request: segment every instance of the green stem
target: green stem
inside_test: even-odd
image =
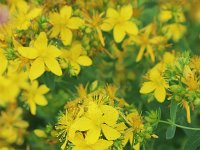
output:
[[[185,129],[197,131],[200,131],[200,128],[196,128],[188,127],[176,124],[176,123],[169,122],[167,121],[161,120],[158,122],[167,124],[172,125],[173,125],[180,128]]]

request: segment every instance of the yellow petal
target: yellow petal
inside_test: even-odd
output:
[[[164,102],[166,95],[166,91],[164,87],[160,86],[158,87],[156,87],[154,94],[155,97],[158,101],[159,102],[161,103]]]
[[[103,133],[107,140],[115,140],[121,136],[121,134],[116,130],[111,127],[110,127],[107,125],[106,124],[102,124],[101,126]]]
[[[52,38],[53,37],[57,37],[59,35],[60,31],[60,27],[58,26],[54,26],[51,30],[50,38],[51,37]]]
[[[107,31],[107,32],[111,30],[113,28],[114,24],[111,20],[110,22],[110,19],[107,19],[107,20],[103,22],[100,26],[100,27],[103,31]]]
[[[57,57],[61,55],[61,51],[59,50],[58,49],[58,48],[53,45],[49,45],[48,48],[48,56],[53,58]]]
[[[86,131],[94,127],[94,126],[93,122],[89,119],[85,117],[80,117],[82,118],[79,118],[70,126],[69,133],[68,132],[69,139],[73,139],[75,135],[75,132],[78,131]]]
[[[62,29],[60,34],[61,38],[62,41],[64,45],[70,45],[72,41],[72,35],[73,37],[72,32],[72,31],[66,28],[65,28],[63,29]]]
[[[126,5],[128,6],[123,6],[120,11],[120,15],[123,19],[128,20],[131,18],[133,12],[132,7],[131,5]]]
[[[138,33],[138,29],[135,23],[128,21],[129,22],[125,22],[123,25],[125,29],[125,30],[128,34],[137,35]]]
[[[84,66],[88,66],[92,65],[92,60],[87,56],[81,56],[79,57],[78,57],[77,61],[80,65]]]
[[[136,62],[139,62],[142,58],[145,50],[145,46],[142,46],[140,49],[138,54],[136,58]]]
[[[34,43],[34,47],[38,49],[43,49],[47,48],[48,40],[46,36],[46,33],[44,32],[40,32],[39,36],[37,38]]]
[[[149,93],[155,90],[156,87],[154,83],[152,82],[144,82],[140,90],[140,93],[145,94]]]
[[[105,123],[110,126],[114,126],[112,125],[116,124],[117,121],[119,117],[119,114],[117,110],[111,106],[105,105],[103,105],[100,107],[104,115],[103,114],[103,119],[104,123]]]
[[[119,14],[116,10],[112,8],[108,8],[106,15],[106,17],[111,18],[118,18]]]
[[[71,54],[71,56],[73,60],[77,60],[80,55],[82,54],[83,50],[83,49],[80,43],[73,43],[71,50],[70,48]]]
[[[84,22],[81,18],[77,17],[73,17],[69,19],[67,25],[68,28],[73,29],[77,29],[81,26],[82,26]]]
[[[111,145],[112,147],[113,141],[109,141],[101,139],[99,140],[98,140],[96,144],[93,145],[93,149],[96,150],[108,150]]]
[[[187,121],[189,123],[191,123],[191,118],[190,111],[190,107],[187,101],[183,100],[183,107],[184,107],[186,111]]]
[[[102,32],[99,27],[96,28],[98,35],[99,39],[103,47],[104,45],[105,47],[105,44]]]
[[[32,116],[33,115],[37,114],[36,113],[36,105],[33,100],[29,100],[29,105]]]
[[[3,52],[2,54],[0,50],[0,74],[1,76],[2,72],[3,74],[6,69],[8,64],[8,60],[7,59],[4,55]]]
[[[161,13],[159,15],[159,20],[162,22],[166,22],[170,19],[172,18],[172,13],[173,12],[169,11],[165,10],[167,11],[161,11]]]
[[[95,127],[93,128],[88,131],[87,132],[86,137],[85,135],[85,140],[88,145],[95,144],[98,140],[100,136],[100,131],[102,130],[98,127]]]
[[[24,57],[30,59],[36,59],[34,58],[38,57],[38,52],[35,48],[27,47],[19,47],[18,50],[19,54]]]
[[[64,19],[69,19],[71,17],[72,13],[72,7],[70,6],[65,6],[61,8],[60,13],[60,14],[63,18]]]
[[[116,25],[114,28],[113,32],[114,40],[118,43],[119,43],[123,40],[125,36],[125,32],[124,27],[120,25]]]
[[[29,74],[31,80],[33,80],[39,77],[44,73],[45,69],[44,63],[42,59],[41,58],[37,58],[31,65],[30,71]]]
[[[123,145],[126,145],[128,142],[129,141],[132,146],[133,140],[133,132],[134,132],[132,128],[129,128],[129,129],[125,131],[123,143]]]
[[[38,95],[40,94],[36,95],[35,96],[35,103],[39,105],[44,106],[48,104],[47,100],[46,99],[43,95]]]
[[[57,24],[61,18],[59,14],[57,13],[53,13],[55,12],[51,13],[50,12],[49,18],[49,22],[53,25],[57,25]]]
[[[133,145],[134,150],[140,150],[140,143],[135,144],[137,145]]]
[[[121,132],[123,132],[126,128],[127,130],[127,127],[124,122],[120,122],[122,123],[119,123],[115,125],[114,124],[115,129]]]
[[[43,94],[47,94],[45,93],[49,92],[49,88],[45,85],[41,85],[38,89],[38,93]]]
[[[152,62],[155,62],[155,56],[153,52],[152,46],[151,45],[147,45],[147,51],[150,56]]]
[[[58,76],[61,76],[62,75],[62,71],[60,66],[57,60],[53,58],[48,57],[44,59],[44,61],[46,65],[50,71]]]
[[[27,128],[29,126],[28,122],[22,120],[20,121],[15,122],[15,126],[21,128]]]
[[[33,19],[41,14],[42,10],[41,8],[35,8],[33,9],[28,13],[27,18],[29,19]]]

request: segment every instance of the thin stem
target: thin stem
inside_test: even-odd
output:
[[[169,122],[167,121],[161,120],[158,122],[167,124],[172,125],[173,125],[180,128],[185,129],[197,131],[200,131],[200,128],[196,128],[188,127],[176,124],[176,123]]]

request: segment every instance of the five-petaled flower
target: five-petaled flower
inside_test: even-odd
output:
[[[29,46],[31,47],[20,47],[19,46],[18,51],[20,55],[34,61],[31,63],[31,67],[29,73],[30,79],[33,80],[39,77],[45,72],[46,68],[56,75],[60,76],[62,75],[62,71],[60,66],[56,58],[61,55],[61,52],[53,45],[48,45],[48,40],[45,33],[43,32],[41,32],[35,41]]]
[[[56,37],[60,34],[61,39],[64,45],[70,45],[72,41],[73,35],[71,30],[76,29],[77,29],[81,26],[82,26],[84,22],[81,18],[77,17],[72,17],[72,7],[70,6],[63,6],[65,7],[61,8],[60,13],[55,13],[55,12],[50,14],[49,19],[50,22],[53,26],[52,31],[50,36],[52,37]]]
[[[162,76],[158,68],[157,69],[156,67],[151,70],[150,69],[149,76],[149,80],[151,81],[144,82],[140,90],[140,93],[145,94],[150,93],[154,91],[154,95],[158,102],[162,103],[163,102],[164,102],[166,95],[166,90],[169,86],[168,84]]]
[[[135,23],[134,23],[131,21],[130,20],[132,16],[133,10],[131,5],[127,5],[122,7],[119,12],[116,10],[112,8],[110,8],[107,10],[106,17],[108,18],[106,18],[101,26],[101,29],[105,31],[109,31],[113,29],[113,33],[114,39],[117,43],[120,43],[124,38],[126,34],[138,35],[138,28]]]

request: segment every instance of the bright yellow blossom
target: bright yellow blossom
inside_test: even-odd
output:
[[[186,31],[186,27],[183,25],[179,23],[172,23],[174,24],[165,25],[162,29],[163,33],[165,33],[165,34],[168,39],[172,39],[176,42],[180,40],[185,33]]]
[[[119,116],[118,111],[114,108],[110,106],[106,105],[102,105],[98,106],[96,103],[91,101],[88,105],[88,109],[85,115],[85,116],[82,117],[78,119],[72,124],[70,129],[69,132],[69,139],[73,139],[76,131],[87,131],[87,135],[86,133],[85,138],[87,144],[93,144],[97,142],[100,136],[102,130],[103,133],[107,140],[115,140],[120,137],[120,132],[115,129],[114,130],[114,125],[116,125],[116,121],[117,121]]]
[[[45,94],[49,91],[49,88],[45,85],[40,85],[39,87],[38,82],[39,81],[33,81],[29,87],[27,87],[25,91],[23,97],[24,95],[24,98],[27,102],[30,108],[31,114],[35,115],[36,113],[36,104],[39,105],[43,106],[47,105],[48,102],[47,101],[44,95]]]
[[[128,113],[126,120],[127,118],[128,124],[131,126],[125,131],[124,136],[123,146],[124,145],[126,145],[129,141],[131,145],[131,147],[132,145],[135,150],[139,150],[140,149],[139,146],[140,148],[139,144],[140,145],[138,142],[135,146],[133,143],[133,141],[134,133],[141,132],[139,131],[143,130],[144,127],[141,116],[139,115],[137,111],[133,112],[129,114]]]
[[[152,68],[154,69],[150,70],[149,75],[149,80],[151,81],[144,82],[140,90],[140,93],[145,94],[150,93],[154,91],[154,95],[158,102],[162,103],[163,102],[164,102],[166,95],[166,90],[169,86],[168,84],[162,76],[161,72],[156,68]]]
[[[190,67],[196,71],[200,71],[200,56],[195,56],[191,59],[190,66]]]
[[[96,31],[98,35],[99,41],[101,42],[102,46],[105,46],[105,43],[101,29],[101,25],[103,21],[102,17],[104,14],[105,13],[97,14],[99,13],[94,13],[92,17],[90,16],[88,12],[86,12],[82,15],[84,15],[86,22],[87,20],[86,25],[87,25],[93,28],[95,28]]]
[[[22,56],[34,61],[31,63],[31,67],[29,73],[30,79],[33,80],[41,76],[45,71],[45,67],[47,68],[53,73],[59,76],[63,75],[62,74],[62,71],[60,66],[56,58],[61,55],[61,52],[53,45],[48,45],[48,40],[45,33],[43,32],[41,32],[37,38],[33,43],[34,44],[29,46],[31,47],[20,47],[19,46],[18,51]]]
[[[157,45],[162,43],[165,42],[165,38],[163,36],[155,35],[152,33],[155,32],[155,28],[156,28],[154,23],[153,23],[151,24],[150,24],[141,30],[138,36],[131,36],[130,39],[132,41],[141,47],[140,48],[140,49],[138,54],[136,58],[136,62],[139,62],[142,58],[145,52],[146,49],[147,53],[150,57],[152,62],[155,62],[155,49]]]
[[[77,29],[84,23],[82,19],[78,17],[72,17],[72,7],[70,6],[63,6],[65,7],[61,8],[60,13],[54,13],[56,12],[51,13],[49,17],[49,21],[53,26],[51,33],[51,37],[57,37],[59,34],[64,45],[70,45],[72,41],[73,35],[72,30]]]
[[[92,61],[87,55],[82,52],[84,52],[82,47],[80,43],[74,43],[69,50],[62,50],[62,54],[61,56],[67,64],[67,66],[68,66],[70,70],[70,74],[73,75],[78,75],[80,71],[80,65],[83,66],[88,66],[92,65]]]
[[[183,74],[182,82],[187,85],[189,91],[190,90],[196,91],[200,86],[200,82],[198,78],[188,65],[187,65],[184,67]]]
[[[1,131],[0,137],[1,141],[0,144],[3,140],[4,144],[15,144],[19,145],[23,144],[23,137],[25,133],[28,126],[29,126],[28,122],[24,121],[22,118],[22,112],[23,114],[22,108],[14,106],[15,107],[11,106],[4,112],[1,112],[0,119],[0,133]]]
[[[18,6],[16,10],[12,12],[14,18],[13,19],[13,23],[17,24],[15,25],[18,30],[27,30],[28,28],[31,24],[31,20],[32,20],[41,14],[41,8],[36,8],[30,9],[30,7],[27,3],[22,1]]]
[[[158,16],[160,21],[162,22],[166,22],[170,20],[170,19],[174,19],[175,22],[185,22],[185,20],[186,20],[181,7],[177,5],[175,5],[168,3],[166,4],[165,4],[161,6],[161,10],[159,16]],[[173,7],[175,6],[175,8]]]
[[[108,8],[106,15],[107,18],[106,18],[101,26],[101,29],[105,31],[109,31],[113,29],[113,33],[114,39],[117,43],[120,43],[124,38],[126,34],[137,35],[138,31],[136,24],[131,21],[130,20],[132,16],[133,10],[131,5],[127,5],[122,7],[119,12],[116,10],[112,8]]]

